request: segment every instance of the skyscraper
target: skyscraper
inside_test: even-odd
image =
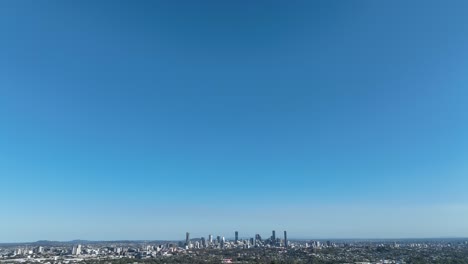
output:
[[[35,248],[34,251],[35,253],[39,253],[40,254],[44,253],[44,248],[41,246],[39,246]]]
[[[211,234],[208,236],[208,240],[209,244],[212,244],[213,240],[213,236]]]
[[[287,233],[287,231],[284,231],[284,245],[287,249],[288,246]]]
[[[262,241],[262,239],[260,235],[261,234],[256,234],[255,237],[256,240],[260,242]]]
[[[186,238],[185,245],[188,246],[190,242],[190,233],[188,232],[186,232]]]
[[[276,241],[276,237],[275,230],[272,231],[272,236],[271,237],[272,241]]]
[[[80,244],[78,245],[73,247],[72,252],[73,255],[80,255],[81,253],[81,246]]]
[[[238,241],[238,231],[235,231],[235,242],[237,245]]]
[[[206,242],[205,237],[202,237],[201,239],[201,243],[203,248],[206,247]]]
[[[253,245],[261,245],[262,243],[262,239],[260,235],[261,234],[257,234],[256,233],[254,242],[255,244]]]

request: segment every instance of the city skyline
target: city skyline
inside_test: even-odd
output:
[[[346,1],[301,0],[297,1],[152,1],[109,0],[43,1],[0,1],[0,215],[0,242],[85,239],[90,240],[127,240],[180,239],[188,231],[191,237],[232,234],[269,234],[274,230],[279,239],[287,229],[289,238],[415,238],[468,237],[468,88],[468,28],[468,1]]]
[[[226,263],[267,263],[281,260],[286,263],[296,263],[300,261],[304,263],[340,263],[351,260],[355,263],[377,264],[394,263],[431,263],[435,258],[440,259],[441,263],[457,261],[463,264],[468,253],[468,241],[464,239],[404,240],[356,241],[331,240],[323,241],[315,240],[287,241],[279,238],[273,240],[274,236],[262,240],[257,234],[255,238],[233,241],[218,237],[216,241],[207,241],[203,238],[190,240],[189,243],[169,241],[101,241],[97,242],[81,241],[75,241],[67,243],[40,241],[32,244],[0,244],[0,261],[10,264],[21,262],[46,263],[54,262],[58,264],[64,261],[68,263],[78,263],[91,261],[101,263],[121,263],[125,261],[137,260],[147,263],[157,262],[172,263],[193,263],[197,262]]]
[[[287,238],[286,231],[282,231],[283,237],[276,237],[276,230],[270,231],[270,236],[266,233],[261,232],[251,233],[241,233],[239,237],[239,231],[232,231],[231,235],[222,233],[220,234],[209,232],[203,235],[202,232],[194,232],[198,235],[192,236],[190,232],[185,232],[185,238],[167,238],[161,237],[149,239],[119,239],[111,240],[78,238],[66,240],[52,240],[45,238],[35,241],[0,241],[0,244],[20,244],[56,242],[65,243],[75,243],[77,247],[79,243],[96,242],[118,242],[122,241],[137,242],[152,242],[165,241],[182,242],[186,245],[193,241],[204,241],[212,243],[214,237],[217,239],[226,239],[226,241],[230,241],[235,243],[239,241],[254,239],[258,236],[263,240],[271,239],[273,241],[277,239],[282,242],[286,240],[301,241],[313,240],[320,241],[325,241],[329,240],[338,241],[380,241],[423,240],[439,240],[468,239],[468,237],[459,236],[435,237],[325,237],[312,237],[300,235],[300,234],[296,237]]]
[[[234,231],[234,236],[215,235],[215,240],[212,233],[197,237],[191,237],[190,232],[186,232],[184,238],[174,239],[163,239],[163,238],[147,240],[95,240],[77,239],[66,241],[41,240],[35,241],[9,242],[0,242],[0,246],[34,247],[39,248],[56,243],[71,246],[71,251],[73,255],[80,254],[78,253],[83,245],[101,243],[115,243],[119,244],[124,243],[134,243],[143,244],[147,243],[172,244],[182,248],[195,245],[194,242],[200,242],[200,246],[206,247],[210,246],[218,246],[224,242],[236,245],[250,244],[254,246],[259,242],[263,245],[271,245],[277,242],[276,247],[285,247],[284,241],[286,241],[286,247],[290,246],[289,241],[293,241],[293,243],[304,243],[308,241],[322,242],[331,243],[329,242],[350,243],[371,243],[386,242],[384,243],[399,242],[411,243],[419,241],[421,242],[448,243],[451,241],[456,241],[464,244],[468,244],[468,237],[412,238],[288,238],[287,231],[283,231],[283,237],[275,237],[275,230],[273,230],[271,236],[262,236],[261,232],[254,235],[237,236],[238,231]]]

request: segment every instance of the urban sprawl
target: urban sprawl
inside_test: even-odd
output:
[[[8,243],[0,244],[0,263],[5,264],[32,263],[55,264],[91,263],[96,264],[140,264],[171,263],[331,263],[403,263],[468,263],[468,239],[418,239],[384,240],[302,240],[295,239],[289,240],[285,230],[279,238],[274,230],[266,239],[259,234],[249,238],[240,237],[239,232],[235,231],[231,240],[221,236],[210,235],[199,238],[191,238],[189,232],[185,234],[185,239],[180,241],[75,241],[65,242],[41,241],[30,243]]]

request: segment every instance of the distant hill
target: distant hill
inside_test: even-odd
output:
[[[86,240],[76,239],[77,240],[65,241],[59,241],[41,240],[33,242],[22,242],[4,243],[0,243],[0,246],[58,246],[80,244],[91,244],[112,243],[119,243],[126,244],[137,243],[135,244],[144,243],[159,243],[174,242],[174,240],[119,240],[107,241],[103,240],[99,241]]]

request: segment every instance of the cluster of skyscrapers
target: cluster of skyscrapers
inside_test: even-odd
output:
[[[72,249],[72,255],[80,255],[81,253],[81,245],[76,245],[78,246],[74,246]]]
[[[266,246],[281,247],[285,247],[285,248],[289,246],[287,235],[287,231],[284,231],[284,239],[277,238],[275,230],[273,230],[270,238],[263,240],[260,234],[256,234],[253,238],[243,240],[239,239],[239,232],[237,231],[234,232],[234,242],[227,242],[225,237],[217,236],[215,241],[212,234],[208,235],[208,240],[203,237],[194,240],[195,243],[191,243],[190,234],[188,231],[186,234],[184,247],[188,249],[191,248],[205,248],[209,247],[220,248],[224,248],[228,244],[231,246],[235,245],[240,246],[247,247],[254,246],[252,247]]]

